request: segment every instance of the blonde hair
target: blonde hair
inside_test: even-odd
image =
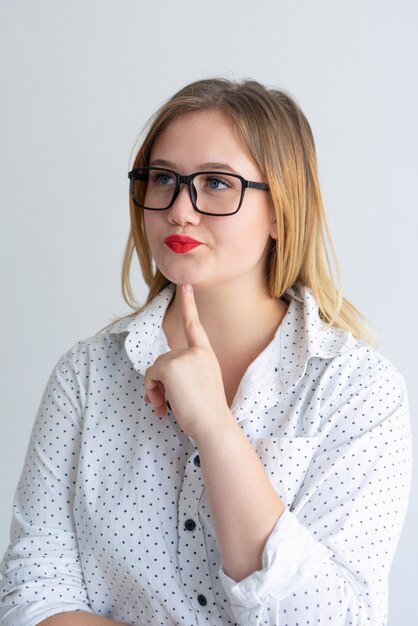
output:
[[[187,113],[209,110],[219,111],[231,122],[243,147],[262,172],[269,186],[270,200],[276,215],[278,235],[277,239],[271,238],[267,261],[266,277],[269,295],[273,298],[278,298],[297,281],[310,288],[318,304],[320,316],[326,328],[331,326],[350,331],[355,338],[363,340],[375,348],[377,343],[370,323],[342,294],[341,273],[330,235],[320,190],[314,139],[309,123],[295,100],[283,91],[267,88],[253,80],[238,82],[220,78],[197,81],[182,88],[159,109],[149,121],[147,134],[137,153],[132,167],[148,166],[153,142],[173,120]],[[168,285],[169,281],[157,268],[153,269],[153,261],[144,230],[143,211],[133,204],[130,197],[130,211],[131,227],[125,250],[122,268],[122,294],[125,301],[134,311],[129,317],[137,313]],[[135,300],[130,280],[130,271],[134,250],[138,258],[144,279],[149,289],[147,300],[141,308]],[[338,289],[333,285],[332,270],[327,249],[327,239],[332,253],[338,280]]]

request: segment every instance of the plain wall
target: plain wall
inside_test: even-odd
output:
[[[417,204],[417,33],[418,3],[411,0],[340,0],[266,1],[156,2],[95,0],[0,1],[0,97],[1,317],[2,340],[0,469],[1,487],[0,553],[7,545],[12,502],[35,415],[48,378],[57,359],[77,341],[95,333],[115,316],[130,312],[120,294],[120,269],[129,227],[127,175],[136,138],[150,114],[178,88],[195,79],[220,75],[230,78],[251,78],[288,91],[296,98],[310,121],[316,140],[320,177],[331,233],[341,267],[344,295],[373,322],[381,340],[377,349],[399,368],[408,385],[414,438],[417,404],[417,334],[416,330]],[[418,561],[416,471],[409,511],[390,577],[390,626],[414,626],[418,612],[415,569]],[[145,299],[146,290],[136,264],[132,276],[139,302]]]

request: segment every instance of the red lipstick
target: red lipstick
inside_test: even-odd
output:
[[[202,244],[198,241],[186,236],[176,235],[171,235],[164,240],[166,244],[173,252],[181,254],[187,252]]]

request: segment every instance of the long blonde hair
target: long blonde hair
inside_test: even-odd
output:
[[[269,186],[271,203],[276,214],[278,235],[277,239],[271,238],[267,261],[267,283],[270,296],[277,299],[297,281],[310,288],[318,304],[320,316],[326,327],[334,326],[351,332],[355,338],[363,340],[375,348],[377,343],[370,323],[342,294],[341,273],[330,235],[319,185],[315,143],[309,123],[295,100],[283,91],[267,88],[253,80],[238,82],[220,78],[197,81],[182,88],[157,111],[148,123],[148,131],[136,155],[132,167],[148,166],[153,142],[173,120],[187,113],[209,110],[219,111],[231,122],[244,148],[262,172]],[[143,212],[130,200],[131,227],[125,250],[122,268],[122,293],[124,301],[135,311],[129,317],[135,314],[169,284],[168,279],[154,266],[144,229]],[[149,289],[147,301],[140,307],[134,297],[130,280],[130,271],[134,249],[138,258],[144,279]],[[337,275],[338,289],[333,285],[332,270],[327,249],[327,239],[332,253]]]

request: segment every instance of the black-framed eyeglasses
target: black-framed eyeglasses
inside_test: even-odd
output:
[[[172,170],[158,167],[135,168],[129,172],[131,198],[134,204],[146,210],[165,210],[170,208],[174,203],[180,191],[181,184],[185,184],[188,188],[193,208],[198,212],[206,215],[223,216],[235,214],[241,207],[246,188],[268,191],[269,187],[266,183],[250,181],[237,174],[215,171],[196,172],[189,175],[181,175]]]

